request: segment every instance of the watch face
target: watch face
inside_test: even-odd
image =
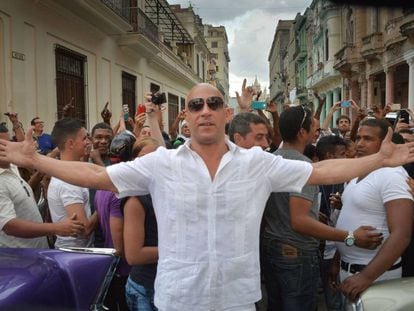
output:
[[[354,244],[354,238],[350,237],[347,237],[345,240],[345,245],[348,246],[353,246]]]

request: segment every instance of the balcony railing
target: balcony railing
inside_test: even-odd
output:
[[[374,58],[382,52],[383,46],[383,39],[382,33],[374,33],[369,35],[362,38],[362,44],[361,55],[365,58]]]
[[[159,45],[159,41],[158,28],[152,21],[142,10],[138,9],[132,9],[131,12],[132,20],[131,18],[131,23],[133,27],[133,31],[137,33],[145,35],[153,44],[158,45]]]
[[[104,4],[113,11],[113,12],[127,21],[130,22],[130,15],[131,17],[130,10],[131,12],[130,5],[130,0],[102,0],[100,1]]]

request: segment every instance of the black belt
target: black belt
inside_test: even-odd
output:
[[[367,265],[355,264],[350,264],[346,262],[342,261],[341,262],[341,268],[346,271],[348,271],[353,274],[354,274],[363,270]],[[402,262],[400,260],[400,262],[390,267],[387,271],[389,271],[397,269],[401,267],[402,266]]]

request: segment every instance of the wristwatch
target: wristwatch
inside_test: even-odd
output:
[[[349,247],[353,246],[355,243],[355,238],[353,232],[354,231],[349,231],[348,234],[344,240],[345,245]]]

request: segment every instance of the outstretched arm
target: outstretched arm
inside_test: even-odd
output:
[[[27,131],[24,142],[12,142],[0,139],[0,163],[12,163],[18,166],[35,169],[47,175],[54,176],[71,184],[87,188],[102,189],[118,192],[116,188],[113,184],[108,175],[105,168],[91,163],[72,161],[67,161],[57,160],[40,154],[36,152],[36,145],[32,137],[32,129]]]
[[[372,171],[382,167],[396,167],[407,163],[414,162],[414,143],[409,143],[398,145],[391,143],[392,134],[392,130],[390,127],[386,136],[382,143],[380,151],[375,154],[355,159],[340,159],[320,161],[312,164],[314,168],[310,177],[307,183],[317,185],[332,184],[336,184],[344,182],[360,176],[364,176]]]

